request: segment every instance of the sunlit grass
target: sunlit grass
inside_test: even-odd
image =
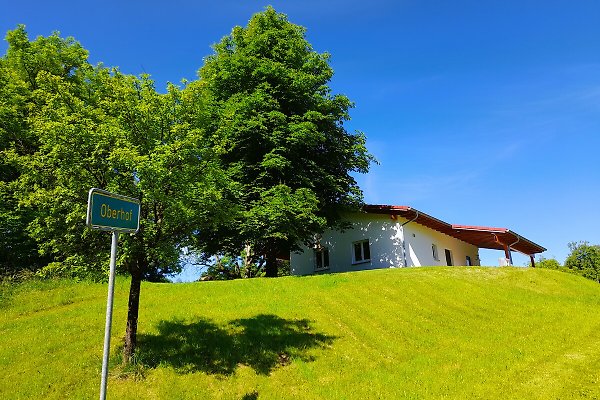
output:
[[[600,284],[558,271],[506,268],[473,268],[451,267],[398,269],[306,277],[180,284],[148,284],[142,286],[137,364],[125,370],[119,363],[118,353],[124,336],[128,282],[119,278],[116,285],[109,397],[120,399],[188,399],[205,398],[236,399],[302,398],[306,399],[425,398],[600,398]],[[25,283],[15,287],[0,286],[0,399],[37,398],[54,399],[98,397],[107,285],[64,282]]]

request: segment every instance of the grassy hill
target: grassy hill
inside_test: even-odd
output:
[[[332,275],[182,284],[144,284],[142,288],[139,332],[140,352],[134,368],[122,369],[118,355],[125,327],[128,282],[123,279],[116,281],[111,374],[107,394],[114,399],[266,399],[487,398],[541,399],[558,398],[600,398],[600,284],[558,271],[510,268],[434,267],[370,271]],[[56,281],[0,287],[0,398],[88,399],[98,398],[107,285]]]

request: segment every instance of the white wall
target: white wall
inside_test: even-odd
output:
[[[402,223],[408,220],[399,217],[394,220],[388,215],[357,213],[348,217],[354,227],[344,232],[334,231],[327,231],[322,236],[321,245],[327,247],[329,251],[330,268],[325,272],[341,272],[380,268],[403,267],[404,261],[402,243],[405,238],[406,260],[407,266],[446,265],[445,249],[450,249],[454,265],[466,265],[466,256],[470,255],[473,265],[479,265],[479,259],[477,247],[413,222],[409,223],[402,228]],[[315,256],[314,251],[303,246],[303,253],[291,253],[291,267],[293,275],[305,275],[315,273]],[[353,242],[369,239],[371,260],[367,262],[353,264]],[[432,252],[432,243],[437,245],[439,260],[434,260]]]

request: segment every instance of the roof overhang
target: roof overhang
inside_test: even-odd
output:
[[[528,255],[544,252],[545,248],[514,232],[506,228],[501,228],[478,226],[456,225],[449,224],[425,213],[408,206],[380,205],[364,205],[363,211],[376,214],[385,214],[393,216],[398,216],[435,230],[442,233],[478,247],[482,248],[502,250],[508,248],[522,253]]]

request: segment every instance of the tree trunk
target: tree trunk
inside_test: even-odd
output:
[[[130,363],[135,352],[137,343],[137,332],[139,308],[140,291],[141,287],[142,275],[140,270],[136,267],[136,271],[131,271],[131,280],[128,305],[127,325],[125,339],[125,343],[123,353],[123,362],[126,364]]]
[[[271,247],[268,251],[266,255],[265,276],[268,277],[277,277],[278,270],[277,269],[276,255],[276,251],[274,247]]]

